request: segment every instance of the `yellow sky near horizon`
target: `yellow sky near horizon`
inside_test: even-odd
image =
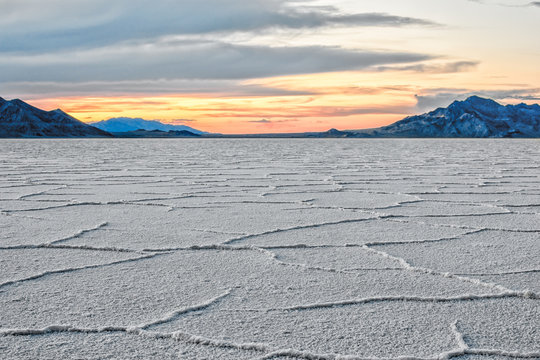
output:
[[[390,124],[407,116],[430,110],[418,108],[416,95],[431,95],[424,89],[438,89],[441,83],[450,88],[461,89],[465,82],[468,86],[467,93],[474,93],[476,88],[480,93],[487,90],[512,91],[523,84],[505,84],[502,76],[483,77],[481,73],[468,72],[447,74],[424,74],[420,82],[417,72],[389,71],[383,73],[353,72],[327,73],[278,77],[246,81],[245,84],[257,84],[279,89],[310,93],[303,95],[271,96],[238,96],[226,94],[182,94],[113,96],[67,97],[37,99],[30,101],[33,105],[50,110],[60,108],[82,121],[91,123],[114,117],[128,117],[160,120],[165,123],[184,124],[207,132],[233,133],[325,131],[331,128],[348,129],[361,129],[378,127]],[[506,98],[503,103],[534,102],[525,100]]]

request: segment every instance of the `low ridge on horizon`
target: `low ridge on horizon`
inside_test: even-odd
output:
[[[255,137],[259,136],[308,137],[364,137],[455,138],[502,138],[509,137],[536,138],[540,137],[540,105],[534,104],[502,105],[493,100],[474,95],[464,100],[453,101],[447,108],[441,108],[419,115],[409,116],[392,124],[380,128],[360,130],[341,130],[331,129],[326,132],[310,132],[294,134],[271,134],[229,135],[236,136]],[[48,111],[41,110],[28,104],[20,99],[6,100],[0,97],[0,137],[111,137],[115,135],[119,137],[182,137],[194,135],[201,136],[218,137],[227,135],[205,133],[189,126],[168,124],[155,120],[146,120],[138,118],[113,118],[95,123],[87,124],[76,119],[59,109]]]
[[[139,130],[146,130],[148,131],[157,130],[166,132],[171,131],[188,131],[197,134],[207,134],[209,133],[198,130],[186,125],[180,125],[165,123],[158,120],[146,120],[141,118],[117,117],[97,122],[87,123],[90,125],[111,133],[118,133],[129,132]]]

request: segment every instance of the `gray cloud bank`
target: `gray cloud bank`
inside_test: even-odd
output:
[[[274,28],[293,29],[304,29],[334,26],[407,26],[411,25],[430,26],[434,24],[428,20],[377,13],[343,14],[333,7],[309,6],[310,1],[303,1],[304,6],[285,0],[157,0],[150,2],[143,0],[47,0],[46,7],[42,0],[0,0],[3,13],[0,23],[0,51],[13,51],[37,52],[57,49],[105,46],[121,42],[155,38],[171,35],[196,35],[212,33],[251,32]]]
[[[92,92],[118,92],[134,84],[146,84],[150,92],[181,92],[195,89],[184,81],[200,79],[205,92],[212,92],[208,85],[210,81],[227,80],[224,91],[244,92],[251,91],[256,95],[284,91],[237,85],[243,79],[300,74],[365,69],[376,66],[404,65],[431,59],[431,55],[415,53],[348,49],[326,46],[293,46],[243,45],[224,42],[224,35],[240,32],[256,37],[263,32],[279,30],[301,31],[331,27],[379,27],[434,26],[429,20],[379,13],[343,13],[333,6],[314,6],[312,0],[154,0],[47,0],[46,4],[41,0],[0,0],[0,68],[0,90],[4,95],[27,90],[33,93],[72,91],[77,93]],[[144,91],[133,87],[128,93]]]
[[[457,61],[455,62],[451,62],[432,64],[424,63],[407,65],[393,66],[380,66],[375,69],[378,71],[408,71],[424,73],[433,73],[438,74],[445,73],[449,73],[466,72],[475,69],[479,65],[479,61]]]
[[[363,69],[380,64],[408,63],[431,59],[429,55],[412,53],[348,50],[342,48],[317,46],[289,47],[246,46],[215,42],[182,42],[174,44],[158,45],[153,44],[131,47],[112,47],[96,50],[73,53],[57,53],[31,56],[25,55],[7,55],[0,59],[0,65],[3,70],[0,74],[0,81],[6,82],[27,81],[76,81],[80,82],[97,81],[116,81],[178,78],[187,79],[243,79],[298,74]]]
[[[531,6],[536,7],[540,7],[540,1],[534,1],[527,3],[519,3],[521,4],[510,3],[497,1],[497,2],[485,0],[470,0],[468,1],[486,5],[492,5],[508,7],[529,7]]]

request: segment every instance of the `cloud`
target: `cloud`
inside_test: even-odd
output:
[[[513,7],[517,8],[522,7],[528,7],[533,6],[540,7],[540,1],[534,1],[527,3],[522,3],[518,4],[502,2],[493,2],[486,0],[469,0],[467,1],[474,2],[479,4],[488,5],[493,5],[507,7]]]
[[[247,123],[257,124],[261,126],[273,128],[275,125],[279,126],[283,124],[294,123],[299,121],[299,119],[293,118],[286,118],[288,119],[271,120],[267,119],[255,120],[244,121]]]
[[[191,119],[175,119],[167,123],[174,124],[181,124],[197,122],[199,120]]]
[[[255,120],[249,121],[247,122],[252,123],[269,124],[273,122],[267,119],[262,119],[260,120]]]
[[[382,66],[376,67],[376,71],[409,71],[423,73],[452,73],[465,72],[473,70],[481,63],[477,61],[457,61],[455,62],[444,63],[434,64],[426,63],[406,65],[402,66]]]
[[[153,80],[102,81],[68,82],[51,81],[43,82],[24,81],[18,82],[0,82],[0,94],[8,95],[13,98],[18,97],[23,97],[27,99],[47,97],[61,97],[66,95],[73,96],[125,96],[129,95],[136,96],[150,94],[158,95],[175,94],[188,94],[192,96],[234,97],[295,96],[315,95],[315,92],[290,90],[254,84],[244,84],[239,80],[228,80],[196,79],[192,80],[180,79],[159,79]]]
[[[433,22],[423,19],[380,13],[360,13],[344,14],[334,7],[310,6],[311,1],[296,2],[289,0],[157,0],[150,2],[143,0],[47,0],[47,6],[43,6],[43,0],[1,0],[2,16],[0,20],[0,52],[42,52],[76,48],[96,48],[131,41],[145,40],[177,35],[196,35],[216,33],[251,32],[273,29],[308,29],[339,26],[355,27],[372,26],[384,27],[421,26],[434,26]]]
[[[168,79],[219,79],[224,80],[257,78],[288,75],[353,70],[358,70],[379,65],[412,63],[432,59],[430,55],[424,54],[401,52],[361,50],[351,50],[337,47],[315,46],[281,47],[236,45],[219,42],[180,41],[163,44],[144,44],[135,46],[113,47],[70,53],[54,53],[39,55],[7,55],[0,58],[0,82],[55,82],[134,81]]]

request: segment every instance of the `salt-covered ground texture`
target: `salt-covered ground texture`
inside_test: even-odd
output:
[[[540,146],[538,140],[314,140],[4,140],[0,142],[0,359],[482,359],[540,358]]]

